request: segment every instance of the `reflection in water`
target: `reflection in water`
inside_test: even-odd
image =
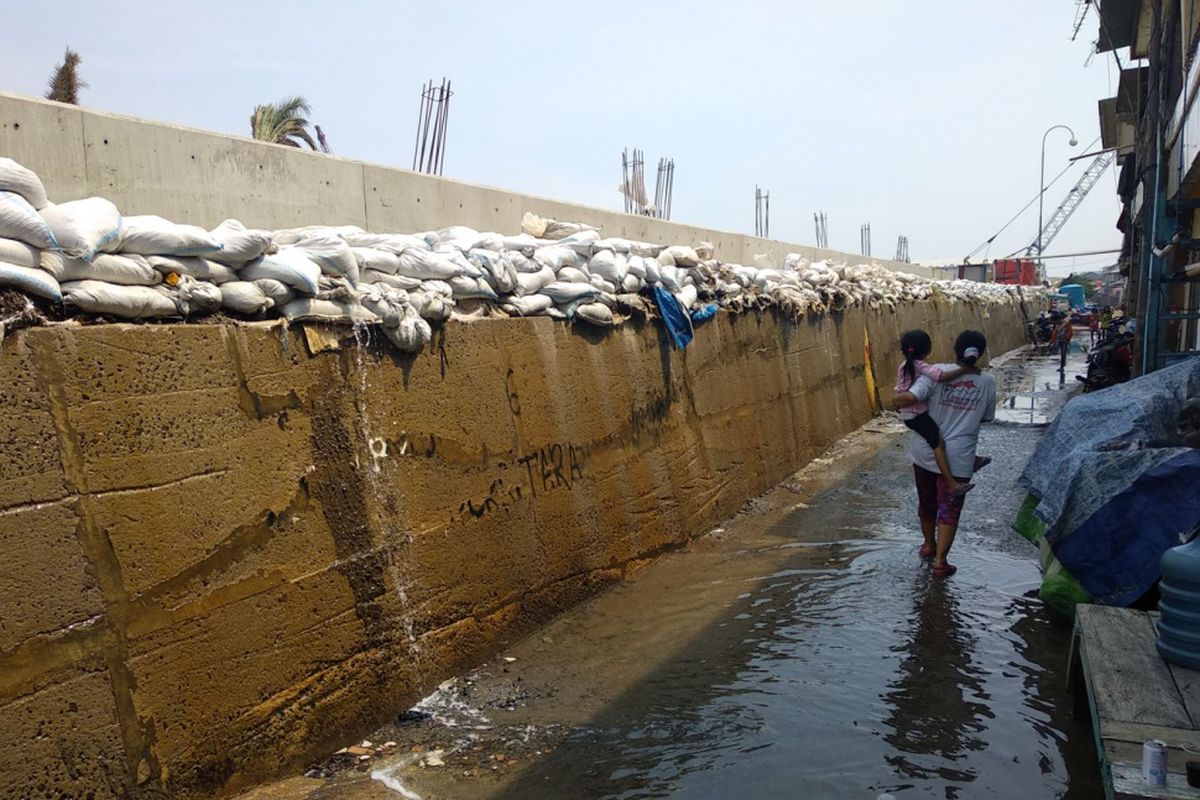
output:
[[[917,779],[939,778],[965,783],[974,780],[976,774],[968,768],[958,769],[947,766],[945,762],[960,762],[966,752],[981,750],[986,745],[979,735],[985,728],[984,718],[991,716],[986,706],[973,699],[983,692],[980,670],[972,664],[971,652],[976,639],[964,626],[951,581],[923,581],[913,596],[913,627],[911,636],[892,649],[905,655],[883,700],[889,711],[885,721],[892,729],[884,738],[897,752],[886,756],[886,761],[903,777]]]

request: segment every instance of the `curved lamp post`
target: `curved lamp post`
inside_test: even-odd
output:
[[[1045,149],[1047,134],[1056,129],[1064,129],[1070,133],[1069,146],[1074,147],[1078,142],[1073,131],[1069,126],[1060,124],[1051,127],[1043,134],[1041,153],[1041,167],[1039,191],[1039,209],[1037,239],[1037,254],[1040,264],[1042,253],[1043,207],[1045,184],[1044,176],[1045,170]]]

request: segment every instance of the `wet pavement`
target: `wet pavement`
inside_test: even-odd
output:
[[[416,709],[370,738],[390,746],[369,758],[346,752],[314,767],[306,779],[260,790],[259,798],[612,798],[1091,798],[1102,794],[1089,724],[1072,719],[1064,681],[1070,630],[1054,625],[1035,596],[1040,582],[1036,551],[1008,528],[1023,496],[1014,483],[1048,422],[1073,390],[1083,357],[1076,351],[1060,384],[1056,358],[1011,357],[993,370],[1009,405],[999,424],[984,427],[979,451],[994,458],[968,499],[952,557],[960,571],[950,579],[934,580],[916,552],[921,541],[903,430],[896,420],[878,419],[686,550],[660,559],[625,583],[572,610],[478,669],[448,682]]]

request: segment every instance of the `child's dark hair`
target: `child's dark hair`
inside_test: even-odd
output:
[[[901,335],[900,346],[905,359],[903,371],[910,381],[916,381],[916,369],[915,362],[924,359],[932,350],[932,343],[930,335],[922,330],[911,330]]]
[[[987,350],[987,340],[983,333],[973,330],[965,330],[957,337],[954,348],[957,362],[973,366],[981,355]],[[972,354],[967,354],[967,350],[975,350]]]

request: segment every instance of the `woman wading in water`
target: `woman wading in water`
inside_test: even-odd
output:
[[[908,391],[896,393],[893,400],[899,409],[921,402],[928,402],[928,412],[940,430],[948,464],[956,483],[967,483],[976,470],[986,465],[991,460],[975,456],[981,422],[994,420],[996,399],[995,381],[991,376],[978,373],[976,363],[986,350],[986,337],[978,331],[967,330],[960,334],[955,343],[956,364],[937,364],[943,372],[961,368],[971,372],[947,382],[938,383],[923,375],[919,376]],[[956,534],[966,494],[953,492],[940,473],[934,451],[923,437],[915,435],[910,438],[908,456],[913,465],[918,498],[918,509],[924,541],[920,551],[923,558],[932,558],[933,575],[946,578],[957,570],[947,559]]]

